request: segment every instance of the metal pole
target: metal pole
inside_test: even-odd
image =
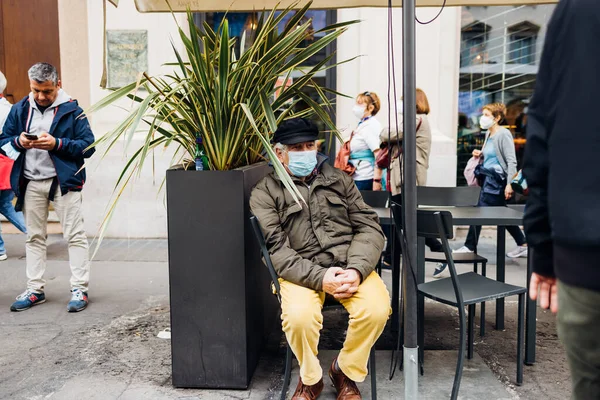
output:
[[[417,205],[416,192],[416,41],[415,18],[415,0],[403,0],[402,10],[403,14],[403,98],[404,166],[404,173],[403,204],[406,237],[407,241],[407,258],[410,262],[404,263],[405,267],[403,271],[405,285],[402,292],[404,297],[405,310],[404,319],[405,328],[404,347],[404,364],[405,400],[418,399],[418,374],[419,364],[417,334],[417,293],[415,284],[417,247],[416,222],[416,209]]]

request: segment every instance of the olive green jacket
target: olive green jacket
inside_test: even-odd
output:
[[[373,271],[380,258],[384,244],[384,238],[377,215],[363,200],[351,177],[337,169],[323,162],[327,159],[319,155],[319,172],[308,184],[294,178],[295,183],[307,204],[298,205],[276,174],[272,173],[261,180],[252,191],[250,202],[251,211],[260,222],[275,270],[281,279],[322,292],[322,281],[327,269],[334,266],[357,269],[364,280]]]

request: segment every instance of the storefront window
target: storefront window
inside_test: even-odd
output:
[[[503,102],[507,107],[507,115],[502,124],[512,131],[514,136],[518,167],[521,168],[526,141],[525,137],[527,125],[527,107],[533,93],[547,25],[555,6],[551,5],[507,7],[464,7],[462,15],[460,72],[459,73],[457,152],[457,185],[467,185],[463,175],[464,169],[474,149],[480,149],[484,140],[484,135],[479,126],[478,122],[483,105],[494,102]]]

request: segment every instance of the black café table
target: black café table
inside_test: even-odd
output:
[[[421,209],[447,211],[452,214],[454,226],[477,225],[497,226],[497,245],[496,280],[505,282],[505,252],[506,226],[522,224],[523,214],[523,206],[510,206],[508,207],[425,207]],[[526,303],[526,317],[525,364],[530,365],[535,362],[536,314],[536,302],[529,300]],[[425,245],[424,240],[420,238],[418,242],[417,269],[417,278],[419,284],[425,281]],[[393,274],[392,307],[397,317],[400,280],[399,266],[393,265]],[[496,301],[496,329],[500,330],[504,329],[505,301],[501,299]],[[393,225],[390,208],[374,208],[378,215],[382,225]],[[420,295],[419,302],[419,318],[424,318],[424,298]],[[527,286],[529,289],[529,283],[532,271],[530,263],[528,258],[527,267]]]

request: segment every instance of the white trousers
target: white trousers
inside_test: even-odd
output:
[[[28,280],[27,287],[31,291],[39,293],[44,291],[45,281],[43,277],[46,269],[47,253],[47,223],[49,211],[49,194],[53,179],[30,181],[26,190],[23,209],[27,230],[26,253],[26,272]],[[58,187],[52,204],[61,224],[64,238],[68,241],[69,260],[72,275],[70,282],[72,289],[81,289],[84,293],[88,291],[90,268],[87,237],[85,233],[82,212],[82,192],[69,192],[63,196]]]

